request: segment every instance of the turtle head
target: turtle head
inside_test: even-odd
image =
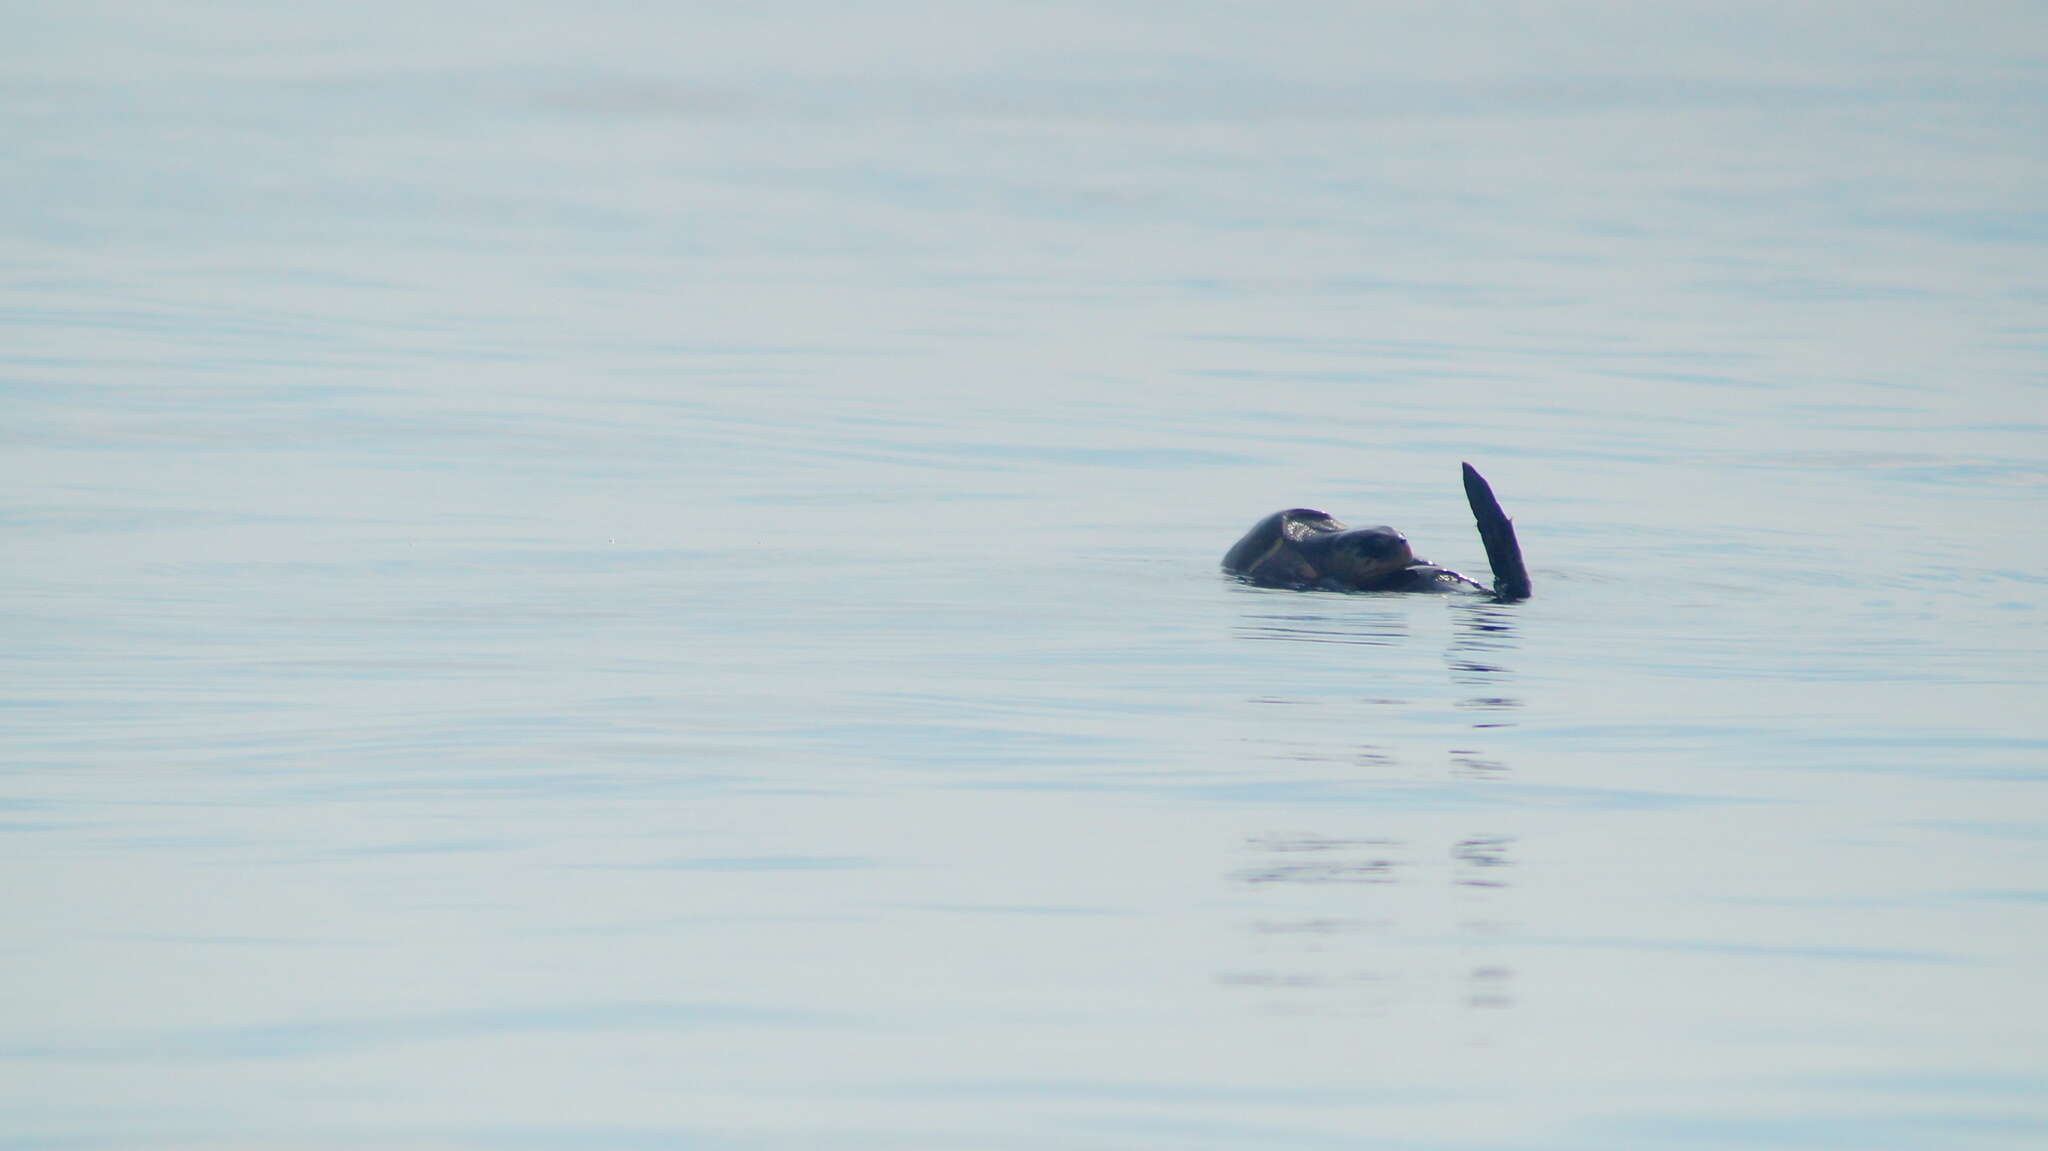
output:
[[[1341,531],[1320,538],[1314,563],[1322,575],[1359,588],[1368,588],[1395,575],[1416,561],[1407,539],[1400,532],[1386,525]]]

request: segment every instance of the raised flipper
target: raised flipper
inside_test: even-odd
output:
[[[1529,598],[1531,594],[1530,582],[1511,520],[1504,512],[1486,480],[1467,462],[1462,467],[1464,485],[1494,576],[1494,593],[1497,600],[1511,602]]]

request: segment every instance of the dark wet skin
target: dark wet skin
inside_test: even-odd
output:
[[[1223,558],[1223,569],[1261,587],[1347,591],[1490,591],[1483,584],[1415,557],[1404,535],[1388,526],[1349,528],[1323,511],[1298,508],[1274,513],[1259,521]]]

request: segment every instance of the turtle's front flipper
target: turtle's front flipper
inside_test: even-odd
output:
[[[1464,486],[1494,575],[1494,594],[1499,601],[1510,602],[1530,598],[1530,583],[1511,521],[1501,508],[1488,483],[1468,462],[1462,465]]]

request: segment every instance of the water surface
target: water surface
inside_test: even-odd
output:
[[[613,5],[160,13],[119,4],[19,11],[6,56],[0,283],[0,875],[0,1147],[2022,1147],[2048,1129],[2043,674],[2048,35],[2028,5],[1871,16],[1860,6],[1420,9],[995,6],[964,12],[784,5],[719,14]],[[1483,572],[1457,466],[1482,468],[1519,524],[1537,590],[1531,602],[1267,592],[1223,579],[1216,558],[1259,515],[1301,503],[1406,530],[1422,556]]]

